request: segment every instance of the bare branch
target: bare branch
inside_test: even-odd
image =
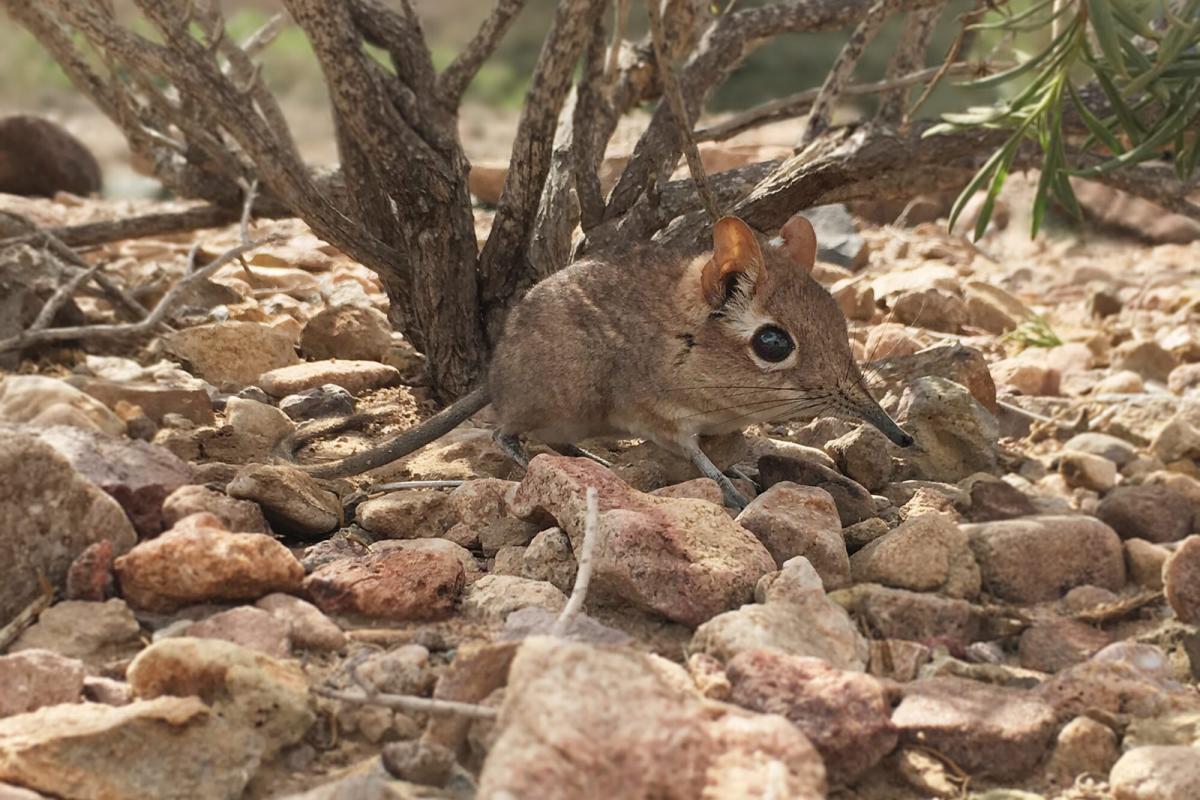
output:
[[[498,717],[498,710],[491,707],[467,703],[408,695],[381,693],[372,694],[331,689],[326,687],[317,686],[312,688],[313,693],[319,696],[350,703],[362,705],[375,705],[411,713],[424,713],[438,715],[462,716],[474,719],[493,720]]]
[[[435,84],[435,72],[430,52],[425,42],[419,21],[408,0],[401,0],[399,12],[393,11],[378,0],[347,0],[354,23],[366,41],[387,50],[397,71],[414,91],[426,96],[432,95]]]
[[[492,54],[500,41],[524,6],[527,0],[498,0],[496,6],[464,49],[436,80],[436,92],[444,105],[455,108],[461,101],[462,96],[482,65]]]
[[[550,630],[550,635],[561,638],[569,631],[574,621],[582,611],[588,590],[594,566],[594,554],[599,536],[598,501],[597,489],[589,486],[586,491],[586,512],[583,536],[577,560],[577,571],[571,594],[566,604]]]
[[[893,81],[918,69],[925,63],[925,52],[941,13],[941,8],[934,7],[913,11],[908,14],[896,48],[888,64],[885,79]],[[876,115],[877,120],[898,123],[905,119],[908,106],[909,86],[898,86],[888,91],[881,99]]]
[[[37,316],[27,330],[31,332],[47,328],[62,307],[80,289],[78,288],[94,277],[103,266],[103,262],[99,262],[88,269],[77,269],[72,277],[60,286],[44,305]]]

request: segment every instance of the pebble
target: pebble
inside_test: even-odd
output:
[[[870,492],[858,483],[830,468],[814,462],[785,456],[763,455],[758,462],[761,483],[768,488],[777,483],[786,482],[822,489],[833,498],[842,526],[847,527],[876,516],[876,508]]]
[[[1130,443],[1117,437],[1102,433],[1092,432],[1085,432],[1071,437],[1063,446],[1064,450],[1090,454],[1103,457],[1114,463],[1118,467],[1123,467],[1137,457],[1137,449]]]
[[[222,492],[200,485],[186,485],[175,490],[164,501],[162,507],[163,523],[169,527],[193,513],[212,513],[229,531],[245,533],[271,533],[270,529],[259,505],[251,501],[235,499]]]
[[[79,702],[83,692],[86,666],[81,661],[63,656],[49,650],[25,649],[0,658],[0,718],[26,713],[45,706]]]
[[[1072,720],[1059,731],[1047,771],[1063,785],[1073,785],[1076,777],[1085,774],[1100,776],[1108,775],[1110,770],[1120,755],[1117,735],[1111,728],[1086,716],[1080,716]]]
[[[69,426],[122,437],[126,431],[126,423],[103,403],[62,380],[38,375],[6,375],[0,386],[0,422],[23,423],[35,428],[44,428],[59,425]]]
[[[312,360],[331,359],[340,359],[374,361],[379,362],[385,359],[391,344],[391,328],[385,315],[374,308],[349,305],[325,307],[306,322],[299,343],[300,352],[307,358]]]
[[[217,639],[231,642],[253,651],[277,658],[286,658],[290,653],[289,628],[287,624],[267,611],[251,606],[240,606],[213,615],[190,625],[183,631],[183,635],[203,639]]]
[[[278,409],[294,420],[302,420],[348,416],[354,413],[356,408],[355,398],[343,388],[335,384],[326,384],[283,397],[279,402]]]
[[[363,528],[380,537],[395,539],[413,539],[442,536],[455,524],[456,516],[447,503],[447,495],[443,492],[428,490],[405,490],[390,493],[365,501],[358,506],[355,513],[358,522]]]
[[[226,422],[237,436],[251,438],[257,441],[262,449],[267,450],[275,447],[285,438],[293,433],[295,426],[291,419],[279,409],[271,405],[253,400],[236,397],[232,397],[227,400],[225,408]]]
[[[1164,547],[1142,539],[1134,538],[1125,540],[1124,546],[1127,568],[1130,580],[1142,588],[1156,590],[1163,588],[1163,567],[1172,553]]]
[[[259,323],[240,321],[225,321],[185,328],[169,335],[165,341],[167,350],[190,363],[195,375],[215,385],[230,384],[244,385],[256,383],[262,374],[294,364],[298,361],[292,341],[287,335]]]
[[[494,574],[485,576],[467,587],[462,600],[462,612],[465,618],[490,623],[501,623],[513,612],[526,607],[538,607],[559,612],[566,604],[567,596],[558,588],[548,582],[508,575]]]
[[[850,565],[855,583],[879,583],[889,586],[917,591],[936,591],[952,597],[973,598],[980,590],[980,572],[968,542],[968,538],[948,515],[935,512],[909,518],[893,530],[863,547],[850,558]]]
[[[1109,774],[1109,783],[1115,800],[1181,800],[1185,798],[1200,797],[1200,749],[1188,746],[1151,746],[1133,749],[1125,753],[1116,763]]]
[[[850,611],[854,618],[865,623],[866,629],[881,638],[919,642],[941,642],[961,650],[979,637],[983,620],[983,614],[966,600],[948,598],[940,595],[885,587],[874,584],[861,584],[836,593],[831,597]]]
[[[326,490],[313,478],[298,468],[282,465],[250,464],[240,469],[226,488],[228,495],[234,498],[253,501],[259,505],[274,530],[306,539],[320,537],[337,529],[341,521],[342,504],[334,493]]]
[[[1049,673],[1056,672],[1086,660],[1111,642],[1112,636],[1100,629],[1069,618],[1050,618],[1036,622],[1024,631],[1020,637],[1018,650],[1021,667]]]
[[[273,593],[257,601],[256,606],[270,613],[287,626],[289,639],[293,647],[305,649],[332,651],[339,651],[345,648],[348,642],[347,636],[338,625],[315,606],[299,598],[284,593]]]
[[[335,384],[357,397],[365,392],[396,385],[400,379],[399,371],[392,367],[371,360],[346,360],[330,359],[286,366],[262,373],[255,382],[271,396],[280,398],[329,384]]]
[[[565,593],[570,593],[575,582],[577,567],[569,537],[559,528],[553,527],[538,533],[521,552],[520,576],[539,581],[546,581]]]
[[[879,492],[891,481],[893,474],[893,463],[887,438],[873,426],[863,425],[853,431],[827,443],[824,447],[834,459],[839,470],[871,492]]]
[[[998,453],[999,427],[995,417],[974,398],[966,388],[943,378],[921,376],[907,386],[895,416],[919,445],[919,450],[911,448],[903,452],[901,477],[954,483],[978,472],[994,473],[998,471]]]
[[[850,565],[837,508],[831,495],[823,489],[780,481],[752,501],[737,517],[737,522],[756,536],[768,550],[777,564],[781,565],[795,556],[805,556],[821,576],[826,590],[830,591],[850,583]]]
[[[1096,512],[1097,517],[1115,530],[1124,539],[1138,538],[1157,543],[1177,541],[1191,533],[1196,510],[1191,501],[1184,495],[1166,486],[1152,484],[1148,485],[1121,487],[1115,489],[1102,500]]]
[[[436,552],[393,549],[358,557],[338,560],[318,568],[304,580],[303,589],[321,610],[327,613],[351,612],[396,621],[441,619],[449,615],[455,608],[465,584],[465,573],[459,560],[452,555]]]
[[[1164,591],[1168,602],[1180,621],[1193,625],[1200,623],[1200,535],[1194,535],[1186,538],[1166,561],[1161,573]]]
[[[1103,494],[1114,488],[1118,476],[1117,464],[1103,456],[1066,450],[1059,454],[1059,472],[1070,489],[1083,488]]]
[[[13,653],[29,650],[48,650],[65,657],[82,660],[90,666],[98,666],[129,656],[141,646],[141,628],[125,601],[120,599],[112,599],[105,602],[66,601],[58,603],[43,611],[34,625],[24,631],[10,647]]]

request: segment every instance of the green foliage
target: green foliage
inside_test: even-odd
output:
[[[1167,0],[1155,6],[1136,0],[1037,0],[1021,11],[996,10],[974,28],[984,33],[999,34],[1013,43],[1033,38],[1050,27],[1059,31],[1050,42],[1009,70],[967,83],[977,89],[1011,88],[1013,95],[993,106],[971,108],[965,113],[943,114],[944,123],[927,131],[928,136],[975,127],[1011,130],[1006,142],[992,155],[959,196],[949,217],[952,229],[970,196],[980,190],[987,192],[973,235],[977,240],[987,228],[996,199],[1022,145],[1032,141],[1042,153],[1041,176],[1036,190],[1031,236],[1038,234],[1051,199],[1078,218],[1081,214],[1068,177],[1093,177],[1152,159],[1171,157],[1180,180],[1188,180],[1196,170],[1200,141],[1200,0],[1184,0],[1177,15]],[[1079,147],[1068,151],[1062,118],[1067,107],[1076,112],[1089,133]],[[1094,82],[1109,103],[1109,112],[1098,118],[1083,102],[1079,86]],[[1099,157],[1080,158],[1076,151]]]
[[[1017,343],[1023,349],[1030,347],[1048,348],[1062,345],[1063,341],[1053,330],[1046,319],[1042,316],[1034,314],[1013,330],[1003,336],[1001,341]]]

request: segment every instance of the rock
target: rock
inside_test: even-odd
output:
[[[947,291],[933,288],[924,290],[904,292],[892,300],[892,311],[895,317],[905,324],[950,333],[957,333],[968,318],[968,307],[961,298]]]
[[[844,204],[828,204],[807,209],[803,214],[811,222],[817,235],[819,260],[854,269],[865,266],[869,253],[866,242],[860,234],[854,219]]]
[[[842,534],[848,552],[853,553],[889,532],[890,528],[887,522],[877,517],[868,519],[843,529]]]
[[[1118,641],[1104,648],[1089,660],[1063,670],[1039,687],[1039,694],[1058,711],[1061,718],[1093,714],[1097,711],[1140,718],[1160,718],[1173,713],[1200,711],[1200,705],[1193,688],[1172,680],[1170,667],[1165,654],[1157,647],[1125,641]]]
[[[125,422],[105,405],[63,381],[38,375],[9,375],[0,382],[0,422],[23,423],[36,428],[64,425],[120,436],[126,434]]]
[[[28,650],[48,650],[68,658],[79,659],[92,666],[98,666],[126,657],[141,647],[141,629],[135,617],[123,600],[113,599],[102,603],[74,601],[60,602],[43,611],[36,623],[21,634],[10,648],[13,653]]]
[[[539,526],[516,518],[509,513],[509,499],[517,489],[518,483],[494,478],[483,478],[476,480],[468,481],[451,492],[447,500],[448,511],[459,521],[455,527],[461,537],[470,531],[470,537],[478,540],[485,555],[493,555],[503,546],[526,546],[538,531]]]
[[[869,362],[866,366],[873,378],[873,390],[882,395],[885,389],[899,397],[911,383],[922,377],[939,377],[961,385],[988,411],[997,414],[996,388],[985,357],[980,350],[959,344],[932,346],[909,355],[893,354],[885,358]],[[870,338],[866,347],[869,353],[886,353],[886,350],[872,349]],[[873,331],[887,326],[878,324]]]
[[[1097,517],[1113,528],[1123,539],[1137,538],[1156,543],[1172,542],[1183,538],[1192,532],[1196,508],[1186,496],[1164,485],[1142,485],[1117,488],[1102,500],[1096,511]]]
[[[445,785],[449,779],[455,763],[454,755],[450,750],[435,743],[413,741],[411,742],[393,742],[385,746],[381,752],[382,763],[390,774],[403,780],[422,785],[439,787]]]
[[[522,608],[533,606],[558,611],[565,606],[567,598],[563,592],[547,582],[507,575],[487,575],[469,586],[463,595],[462,612],[467,619],[500,624],[512,612]]]
[[[1059,733],[1048,767],[1048,772],[1064,785],[1073,785],[1077,776],[1088,774],[1095,775],[1107,775],[1120,754],[1117,736],[1109,727],[1086,716],[1079,716],[1068,723]]]
[[[196,800],[223,800],[239,796],[259,765],[260,758],[254,753],[252,732],[225,722],[196,697],[162,697],[117,707],[90,703],[66,704],[0,720],[0,780],[16,783],[56,797],[87,798],[141,798],[156,800],[187,797]]]
[[[959,507],[969,522],[983,522],[1010,519],[1037,514],[1034,504],[1028,495],[1005,482],[988,476],[989,479],[976,480],[971,482]]]
[[[443,536],[454,524],[456,516],[447,503],[447,495],[442,492],[429,490],[406,490],[389,493],[366,501],[357,507],[355,514],[359,523],[364,528],[377,536],[398,539],[415,539]]]
[[[329,384],[335,384],[355,396],[376,389],[396,385],[400,379],[398,370],[384,364],[367,360],[346,360],[330,359],[277,368],[257,376],[257,384],[271,396],[282,397]]]
[[[84,196],[99,192],[102,187],[102,173],[98,162],[86,145],[59,124],[49,119],[29,114],[13,114],[0,118],[0,193],[29,196],[54,197],[59,191]]]
[[[225,410],[227,423],[236,435],[243,437],[249,437],[261,442],[262,449],[272,449],[295,430],[295,425],[282,411],[270,405],[252,400],[235,397],[228,399]]]
[[[1154,435],[1150,445],[1151,452],[1165,463],[1191,459],[1200,459],[1200,406],[1192,406],[1178,412],[1165,423]]]
[[[265,325],[252,322],[226,321],[185,328],[166,337],[166,347],[172,353],[190,362],[196,375],[215,385],[229,383],[245,385],[255,383],[261,374],[297,363],[291,339],[287,335]]]
[[[561,529],[554,527],[538,533],[521,553],[521,576],[536,581],[546,581],[565,593],[570,593],[575,581],[577,566],[569,538]]]
[[[887,639],[948,644],[952,649],[961,650],[979,637],[982,624],[982,614],[968,602],[936,595],[889,588],[873,584],[862,584],[836,593],[830,598],[843,605],[875,635]]]
[[[277,658],[287,658],[290,653],[288,625],[267,611],[251,606],[240,606],[214,615],[190,625],[184,630],[183,635],[200,639],[216,639],[231,642],[247,649]]]
[[[1082,488],[1102,494],[1111,490],[1115,486],[1117,477],[1117,465],[1103,456],[1065,450],[1059,454],[1059,471],[1069,489]]]
[[[966,284],[965,294],[968,322],[972,327],[979,328],[993,334],[1000,335],[1010,332],[1031,316],[1031,312],[1027,306],[1018,299],[999,287],[980,281],[973,281]]]
[[[195,514],[180,521],[170,530],[155,539],[141,544],[115,562],[115,570],[124,596],[136,607],[160,611],[169,611],[195,602],[226,600],[254,600],[275,591],[297,591],[305,571],[288,549],[268,535],[254,533],[229,533],[215,516],[204,514]]]
[[[272,658],[222,640],[180,637],[164,639],[150,645],[135,658],[127,670],[127,679],[138,697],[150,699],[166,696],[182,697],[197,696],[219,716],[239,729],[245,736],[251,754],[261,758],[269,757],[302,739],[315,720],[307,680],[299,664]]]
[[[1056,396],[1061,393],[1060,388],[1059,374],[1043,364],[1033,362],[1025,358],[1016,357],[998,361],[989,367],[996,383],[1018,394],[1026,396]]]
[[[201,485],[185,485],[175,490],[163,501],[162,508],[163,523],[167,526],[174,526],[179,520],[196,513],[209,513],[215,516],[227,530],[243,533],[271,533],[270,529],[260,507],[254,502],[232,498],[223,493]]]
[[[719,506],[723,505],[723,496],[719,485],[712,479],[702,477],[674,484],[650,491],[650,494],[657,497],[702,499]]]
[[[1126,370],[1134,372],[1149,380],[1166,383],[1171,372],[1177,365],[1175,358],[1154,340],[1132,340],[1118,346],[1112,357],[1113,370]]]
[[[1064,610],[1071,613],[1094,609],[1095,607],[1116,602],[1120,598],[1117,594],[1109,590],[1093,586],[1086,585],[1073,588],[1062,598],[1061,605]]]
[[[978,472],[998,472],[998,450],[999,428],[995,417],[976,401],[969,391],[961,385],[937,377],[923,377],[917,379],[906,388],[896,415],[902,425],[915,439],[917,445],[903,454],[904,472],[907,477],[925,480],[955,482]]]
[[[972,554],[967,537],[948,515],[937,513],[927,513],[907,520],[887,534],[869,543],[851,557],[850,566],[855,583],[871,582],[917,591],[937,591],[952,597],[971,598],[978,594],[980,587],[980,571]]]
[[[346,647],[348,640],[341,628],[315,606],[299,598],[280,593],[275,593],[259,599],[255,605],[260,609],[268,612],[278,620],[287,626],[288,637],[293,647],[318,650],[339,651]]]
[[[429,664],[429,649],[417,644],[406,644],[383,653],[371,656],[362,663],[358,670],[359,678],[376,692],[407,695],[423,695],[429,692],[436,678]]]
[[[1167,381],[1169,390],[1178,395],[1198,394],[1197,390],[1200,389],[1200,362],[1181,365],[1172,370]]]
[[[1022,667],[1048,673],[1056,672],[1086,660],[1111,642],[1113,637],[1103,631],[1088,624],[1067,618],[1051,618],[1036,622],[1022,633],[1019,643],[1020,663]]]
[[[72,562],[67,574],[64,592],[64,599],[101,602],[115,595],[115,583],[112,569],[115,556],[112,540],[104,539],[89,546]]]
[[[925,748],[901,746],[896,752],[895,761],[897,772],[923,798],[955,798],[961,795],[960,781],[952,778],[946,765],[939,757]]]
[[[826,444],[826,449],[835,460],[839,470],[871,492],[879,492],[892,480],[893,466],[887,438],[872,426],[864,425]]]
[[[326,490],[313,478],[296,467],[282,465],[250,464],[240,469],[226,488],[228,495],[234,498],[255,501],[260,507],[274,530],[308,539],[323,536],[338,528],[341,521],[341,503],[335,494]]]
[[[374,553],[358,558],[337,560],[319,568],[304,580],[304,589],[317,606],[326,613],[352,612],[396,621],[436,619],[445,617],[453,611],[465,584],[463,565],[453,556],[442,553],[398,549]]]
[[[191,380],[184,385],[143,382],[121,382],[86,376],[74,375],[68,378],[67,382],[113,409],[122,403],[141,408],[144,414],[159,425],[168,414],[177,414],[199,425],[211,425],[214,421],[212,403],[203,381]]]
[[[805,556],[821,576],[827,592],[846,585],[850,578],[850,564],[834,499],[823,489],[780,481],[752,501],[737,517],[737,522],[758,537],[779,566],[796,556]]]
[[[770,554],[753,535],[730,519],[723,509],[701,500],[655,497],[633,490],[610,471],[588,459],[536,455],[510,504],[515,516],[530,520],[549,513],[569,536],[577,553],[583,542],[587,487],[595,487],[598,494],[598,542],[593,556],[592,597],[633,606],[688,625],[697,625],[723,611],[750,599],[756,580],[776,567]]]
[[[391,343],[391,328],[385,314],[373,308],[349,305],[327,306],[306,322],[300,341],[300,351],[307,358],[315,360],[334,359],[364,360],[382,362],[387,354]]]
[[[1190,624],[1200,623],[1200,536],[1194,535],[1186,538],[1166,562],[1162,569],[1162,578],[1166,599],[1181,621]]]
[[[334,384],[326,384],[283,397],[279,402],[279,409],[293,420],[301,420],[348,416],[355,412],[356,404],[355,398],[343,388]]]
[[[947,756],[972,775],[1008,780],[1018,779],[1028,774],[1043,755],[1056,731],[1055,710],[1031,692],[951,677],[921,679],[906,687],[904,698],[891,717],[903,742],[929,747]]]
[[[1063,445],[1064,450],[1085,453],[1103,457],[1114,463],[1118,467],[1122,467],[1134,460],[1137,456],[1137,450],[1133,445],[1126,441],[1117,437],[1102,433],[1092,432],[1086,432],[1075,435]]]
[[[1145,589],[1163,589],[1163,567],[1171,553],[1166,548],[1142,539],[1135,538],[1124,541],[1125,556],[1128,574],[1132,582]]]
[[[841,669],[863,670],[869,653],[866,642],[858,633],[848,614],[824,595],[820,577],[805,558],[799,557],[788,562],[766,589],[765,603],[745,605],[738,609],[717,616],[697,628],[689,647],[690,653],[704,653],[726,663],[739,653],[750,650],[768,649],[787,654],[820,658]]]
[[[777,791],[781,797],[809,800],[825,797],[825,773],[819,754],[799,730],[778,716],[758,715],[706,700],[694,689],[684,669],[660,658],[624,649],[593,647],[541,637],[525,640],[514,657],[492,747],[480,775],[479,797],[561,798],[578,797],[761,797]],[[584,773],[579,763],[590,765]]]
[[[876,509],[870,493],[856,482],[827,467],[808,461],[783,456],[765,455],[759,459],[758,466],[762,485],[769,488],[777,483],[786,482],[823,489],[834,499],[842,526],[849,526],[876,516]]]
[[[463,566],[467,586],[484,576],[478,563],[472,553],[464,547],[448,539],[434,538],[409,540],[392,540],[375,543],[370,550],[374,552],[385,552],[393,550],[404,550],[416,552],[432,552],[453,557]]]
[[[740,652],[725,668],[732,687],[731,702],[757,712],[780,715],[790,720],[810,739],[822,756],[831,782],[838,784],[851,783],[895,748],[899,736],[890,721],[891,705],[880,682],[865,674],[834,669],[819,659],[784,655],[768,650]]]
[[[69,426],[56,426],[39,431],[39,437],[53,447],[81,474],[113,497],[122,506],[141,538],[159,535],[166,527],[162,514],[162,505],[166,496],[192,480],[191,468],[164,448],[144,442],[110,436]]]
[[[1146,389],[1143,377],[1136,372],[1129,370],[1118,370],[1096,382],[1092,390],[1092,395],[1117,394],[1143,394]]]
[[[1112,529],[1098,520],[1081,516],[1040,515],[1036,517],[963,525],[981,572],[984,589],[999,598],[1020,603],[1032,603],[1057,599],[1068,589],[1086,583],[1118,591],[1125,583],[1125,571],[1120,539]]]
[[[85,676],[83,689],[84,697],[89,701],[114,706],[127,705],[134,701],[132,690],[126,682],[101,677]]]
[[[1109,783],[1115,800],[1180,800],[1184,798],[1200,796],[1200,748],[1176,745],[1143,747],[1128,751],[1114,765],[1109,775]]]
[[[75,703],[80,701],[84,685],[85,665],[80,661],[62,656],[47,650],[30,649],[0,657],[0,718],[33,711],[42,707],[64,703]]]

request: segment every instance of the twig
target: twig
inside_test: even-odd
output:
[[[436,80],[436,90],[443,103],[450,107],[457,107],[463,94],[483,63],[488,59],[525,4],[526,0],[498,0],[497,5],[465,48]]]
[[[467,703],[414,696],[383,693],[368,694],[364,692],[355,692],[331,689],[326,687],[317,686],[312,688],[313,693],[320,696],[345,702],[363,705],[377,705],[406,712],[461,716],[492,721],[498,717],[498,710],[491,707]]]
[[[593,486],[586,489],[586,512],[583,538],[578,556],[577,572],[571,594],[567,602],[550,631],[550,636],[563,637],[568,633],[575,619],[582,610],[588,590],[593,570],[594,561],[593,557],[599,536],[598,503],[598,492]]]
[[[621,47],[623,43],[628,21],[630,6],[630,0],[617,0],[614,4],[614,27],[612,40],[604,69],[604,75],[605,83],[610,86],[615,82],[616,74],[619,64]]]
[[[796,150],[800,151],[829,129],[833,110],[866,47],[874,38],[886,20],[899,4],[899,0],[877,0],[856,27],[828,73],[817,97],[814,101]]]
[[[960,15],[960,29],[948,50],[941,67],[913,104],[907,111],[902,121],[902,126],[907,126],[927,100],[957,60],[967,38],[969,25],[989,10],[984,4],[981,8]]]
[[[690,172],[705,209],[713,222],[721,216],[716,199],[708,183],[698,148],[692,133],[692,123],[677,79],[668,57],[660,5],[660,0],[648,0],[647,5],[656,63],[663,87],[663,93],[678,126]]]
[[[258,191],[259,182],[256,177],[243,188],[245,193],[239,226],[241,243],[245,243],[250,241],[249,228],[253,205]]]
[[[34,623],[40,614],[51,605],[54,597],[54,589],[44,576],[39,573],[37,577],[42,591],[32,602],[19,612],[6,624],[0,628],[0,653],[5,652],[10,645],[19,637],[24,630]]]
[[[908,14],[897,45],[887,67],[885,78],[893,79],[911,72],[924,64],[925,52],[942,9],[935,7],[913,11]],[[880,99],[876,120],[892,123],[903,123],[906,119],[909,92],[907,87],[898,87],[887,92]]]
[[[72,297],[82,284],[93,278],[103,266],[103,262],[99,262],[87,270],[77,269],[76,274],[61,286],[55,292],[43,306],[39,313],[27,330],[36,331],[47,328],[63,305]]]

